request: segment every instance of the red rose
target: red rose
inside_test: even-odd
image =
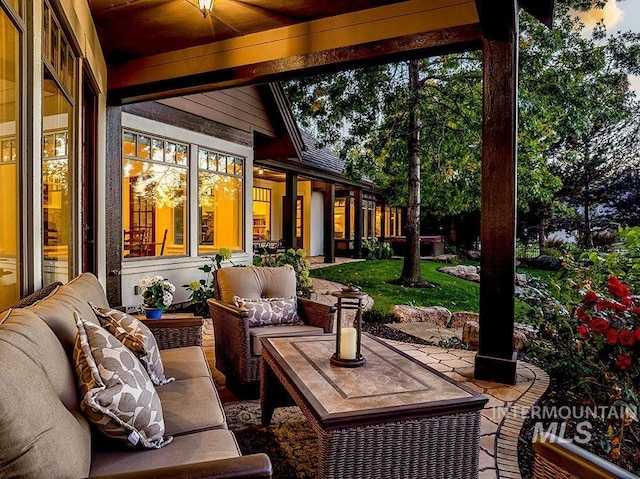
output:
[[[632,308],[632,312],[636,314],[640,314],[640,307],[633,306],[635,307]]]
[[[611,276],[609,279],[609,292],[616,298],[620,300],[630,295],[630,291],[628,287],[624,284],[619,281],[617,277]]]
[[[606,332],[606,338],[607,342],[611,345],[616,345],[618,342],[618,331],[613,328],[609,328]]]
[[[586,313],[584,305],[576,309],[576,315],[578,319],[582,322],[587,322],[591,319],[590,315]]]
[[[597,302],[596,309],[598,311],[600,311],[604,309],[613,309],[614,305],[615,304],[611,301],[607,300],[602,300]]]
[[[605,333],[609,327],[609,323],[605,320],[601,318],[594,318],[588,322],[588,327],[595,333],[601,335]]]
[[[633,347],[636,341],[635,335],[633,331],[627,330],[626,329],[619,332],[618,339],[620,345],[626,347]]]
[[[581,325],[577,327],[578,331],[578,332],[583,338],[588,339],[590,336],[588,329],[585,325]]]
[[[640,327],[636,329],[635,332],[636,341],[640,342]]]
[[[582,302],[586,307],[590,307],[594,306],[598,302],[598,298],[595,292],[591,291],[588,291],[583,298]]]
[[[617,361],[616,366],[621,370],[625,370],[631,368],[632,364],[632,357],[626,354],[618,354],[617,357]]]

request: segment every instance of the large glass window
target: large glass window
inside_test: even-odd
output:
[[[342,198],[340,199],[336,199],[334,203],[334,237],[337,239],[345,239],[346,227],[346,199]]]
[[[19,280],[21,275],[19,256],[20,244],[19,197],[19,166],[21,160],[18,147],[20,135],[19,124],[21,86],[19,73],[20,61],[20,32],[0,6],[0,149],[0,202],[2,210],[0,217],[0,311],[19,300],[20,294]]]
[[[187,210],[188,145],[175,141],[128,131],[123,131],[123,253],[125,258],[182,255],[187,253],[187,243],[186,218]]]
[[[208,149],[200,148],[198,152],[198,198],[200,231],[199,246],[198,254],[206,254],[216,251],[222,247],[239,250],[243,247],[242,235],[243,229],[243,181],[244,159]]]
[[[259,187],[253,187],[253,241],[259,242],[270,241],[271,239],[270,231],[271,227],[271,189]]]
[[[65,282],[73,277],[75,269],[73,260],[74,256],[73,212],[74,186],[74,143],[75,139],[74,116],[74,105],[75,57],[55,16],[49,5],[45,1],[44,8],[43,54],[44,62],[44,72],[42,96],[42,123],[43,133],[42,146],[42,201],[43,277],[44,285],[59,281]]]
[[[375,234],[375,201],[366,199],[362,201],[362,212],[363,228],[362,230],[363,238],[373,238]]]

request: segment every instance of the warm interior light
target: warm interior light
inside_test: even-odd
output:
[[[264,169],[262,168],[258,168],[258,175],[263,175],[264,173]]]
[[[211,13],[212,15],[214,0],[187,0],[188,3],[196,8],[198,8],[206,19]]]

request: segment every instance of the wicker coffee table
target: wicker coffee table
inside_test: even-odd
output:
[[[275,407],[290,405],[292,400],[302,411],[318,436],[318,478],[443,479],[478,478],[478,466],[480,426],[480,411],[487,401],[485,397],[417,361],[373,336],[363,335],[362,352],[367,364],[358,368],[345,368],[330,366],[329,359],[335,348],[335,335],[320,336],[263,338],[260,399],[263,425],[269,425]]]

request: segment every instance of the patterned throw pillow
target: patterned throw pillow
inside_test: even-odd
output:
[[[93,309],[103,327],[104,327],[135,354],[147,371],[154,385],[162,385],[173,381],[175,378],[166,378],[164,374],[164,369],[156,340],[153,334],[145,324],[133,317],[127,314],[117,310],[97,307],[93,304],[89,303]]]
[[[268,325],[291,324],[299,323],[300,319],[297,313],[297,297],[251,299],[234,296],[234,302],[237,307],[245,309],[249,311],[248,322],[249,320],[249,327],[256,327]]]
[[[122,441],[131,446],[141,445],[147,448],[160,448],[172,442],[172,436],[164,437],[165,429],[160,399],[148,375],[136,357],[121,342],[105,329],[81,318],[76,311],[74,315],[78,329],[73,355],[82,400],[80,405],[87,417],[99,430],[109,437]]]

